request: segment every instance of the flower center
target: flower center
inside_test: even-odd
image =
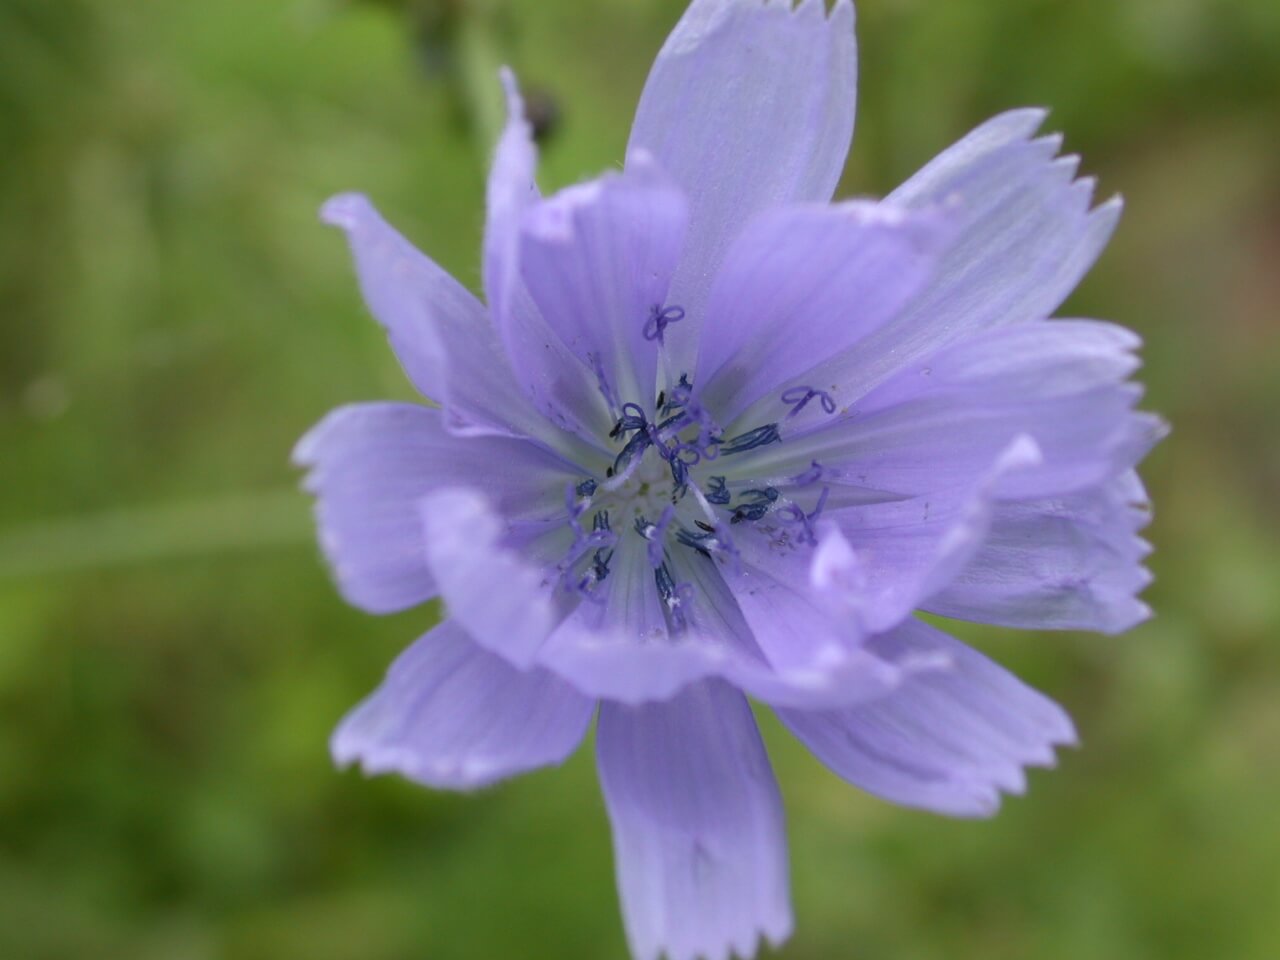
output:
[[[639,519],[649,517],[658,518],[665,509],[678,503],[683,495],[678,489],[669,463],[653,449],[641,453],[639,466],[623,478],[620,487],[602,490],[593,502],[593,508],[607,511],[628,527]]]
[[[774,482],[753,482],[734,469],[733,457],[783,440],[781,428],[812,402],[833,415],[837,404],[827,392],[803,385],[790,387],[777,398],[788,411],[775,421],[727,438],[715,418],[698,402],[687,374],[673,377],[664,348],[666,328],[685,319],[683,308],[654,306],[643,333],[662,353],[668,388],[659,393],[652,407],[635,402],[622,403],[608,384],[602,367],[596,370],[602,395],[618,417],[608,436],[618,453],[604,471],[567,487],[565,500],[573,542],[560,568],[564,588],[590,601],[602,598],[601,585],[611,576],[616,552],[625,537],[640,537],[659,597],[664,604],[669,633],[674,637],[685,630],[688,605],[695,601],[693,587],[674,578],[671,548],[684,548],[701,556],[694,559],[735,565],[740,561],[733,537],[735,525],[752,525],[784,544],[815,544],[813,522],[825,507],[830,488],[823,486],[812,509],[804,510],[778,488],[801,489],[820,484],[824,472],[817,462],[799,476]]]

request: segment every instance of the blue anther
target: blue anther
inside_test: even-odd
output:
[[[666,533],[674,518],[675,512],[673,506],[667,505],[657,523],[651,523],[643,516],[638,516],[634,523],[635,531],[648,542],[647,551],[649,562],[655,568],[662,564],[665,552],[665,545]]]
[[[807,405],[810,401],[816,398],[820,399],[822,409],[828,414],[834,414],[837,408],[835,401],[829,393],[809,386],[799,386],[790,389],[782,394],[781,399],[784,404],[793,406],[787,417],[789,419],[799,414]]]
[[[632,459],[646,449],[652,441],[647,431],[641,429],[631,439],[615,459],[613,469],[615,474],[621,472]]]
[[[690,400],[692,395],[692,386],[687,373],[682,373],[676,386],[671,389],[669,395],[660,395],[658,406],[664,414],[684,408]]]
[[[676,538],[677,542],[696,551],[707,558],[711,558],[710,546],[715,542],[715,533],[707,532],[696,533],[683,527],[677,531]]]
[[[675,584],[667,564],[663,562],[655,570],[655,581],[661,597],[664,602],[670,602],[676,597]]]
[[[615,424],[610,433],[610,439],[616,439],[630,432],[644,430],[648,427],[647,418],[643,410],[637,403],[627,403],[621,406],[622,417]]]
[[[606,550],[602,548],[595,553],[592,562],[592,570],[596,583],[603,582],[608,576],[610,572],[610,565],[614,551],[612,550]]]
[[[601,547],[595,551],[589,566],[575,584],[570,585],[570,589],[575,590],[582,598],[592,602],[602,602],[602,598],[597,597],[597,587],[608,578],[614,550],[608,547]]]
[[[708,502],[717,505],[729,505],[731,498],[731,494],[726,485],[727,481],[725,476],[711,476],[709,480],[709,488],[705,496]]]
[[[777,423],[764,425],[738,436],[724,443],[720,452],[725,455],[730,455],[749,451],[781,440]]]
[[[594,588],[607,577],[617,537],[611,530],[608,511],[596,511],[593,516],[591,534],[585,531],[579,519],[589,506],[586,501],[571,503],[569,511],[569,525],[574,534],[574,539],[559,567],[565,590],[577,593],[586,599],[596,601]],[[574,578],[573,571],[582,559],[589,554],[594,554],[584,573],[579,577]],[[566,499],[571,500],[574,489],[570,483],[570,489],[566,491]]]
[[[743,522],[757,522],[769,512],[771,505],[769,501],[741,504],[733,509],[730,519],[731,524],[737,524]]]
[[[650,315],[644,326],[643,333],[646,340],[663,344],[666,328],[671,324],[684,320],[685,312],[683,308],[676,306],[663,307],[655,304],[651,309]]]
[[[676,387],[672,388],[665,405],[659,404],[663,414],[670,414],[658,427],[659,434],[668,439],[685,428],[697,426],[699,435],[694,442],[682,445],[697,450],[700,459],[713,460],[720,454],[719,446],[722,441],[715,421],[705,409],[692,398],[692,386],[686,374],[682,374]]]
[[[677,450],[668,461],[671,472],[674,487],[673,494],[673,502],[683,497],[687,491],[688,481],[688,466],[684,460],[680,458]]]
[[[657,566],[654,571],[655,581],[661,598],[667,611],[669,631],[671,635],[679,635],[687,629],[687,619],[682,609],[683,605],[692,599],[692,588],[687,584],[676,584],[672,577],[666,562]]]
[[[676,433],[692,422],[686,413],[681,412],[668,417],[664,420],[656,425],[655,430],[660,435],[668,435],[669,433]]]
[[[779,497],[779,491],[775,488],[770,486],[762,489],[752,489],[744,491],[739,495],[743,498],[747,498],[752,503],[774,503]]]
[[[588,498],[594,496],[598,488],[597,481],[592,478],[588,478],[577,485],[575,489],[577,496],[584,498]]]

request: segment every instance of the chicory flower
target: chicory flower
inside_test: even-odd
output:
[[[1122,631],[1143,619],[1145,494],[1133,468],[1164,432],[1160,420],[1136,411],[1136,336],[1106,322],[1048,319],[1098,258],[1121,214],[1118,200],[1091,207],[1093,189],[1032,109],[1002,114],[950,147],[885,200],[830,203],[853,132],[856,70],[852,3],[695,0],[659,55],[640,101],[624,169],[544,198],[535,187],[535,151],[513,77],[504,74],[510,116],[490,176],[483,276],[487,307],[393,230],[361,195],[342,195],[324,206],[324,219],[347,232],[364,296],[415,386],[439,405],[363,404],[334,411],[296,449],[317,504],[321,541],[344,597],[372,613],[396,612],[441,596],[447,618],[398,658],[382,686],[343,721],[332,740],[336,760],[441,788],[470,790],[566,758],[597,716],[598,767],[615,840],[618,883],[631,950],[638,959],[752,956],[760,935],[777,944],[792,930],[782,802],[746,698],[763,701],[818,758],[850,783],[897,803],[959,817],[985,816],[1076,735],[1063,709],[917,615],[918,611],[1001,626]]]

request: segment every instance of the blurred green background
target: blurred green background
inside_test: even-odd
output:
[[[0,0],[0,959],[354,960],[625,957],[603,812],[587,748],[566,766],[467,798],[332,770],[325,739],[343,712],[375,685],[394,654],[433,622],[431,609],[378,620],[344,607],[316,556],[307,503],[286,460],[293,441],[329,408],[348,401],[412,395],[358,297],[341,237],[316,223],[319,202],[337,190],[364,188],[413,239],[475,288],[493,85],[476,84],[500,60],[514,65],[549,120],[542,185],[556,188],[619,163],[641,82],[683,0],[341,2],[337,0]],[[842,192],[882,194],[972,125],[1006,107],[1042,103],[1107,193],[1124,192],[1129,210],[1115,244],[1065,312],[1120,320],[1145,335],[1149,401],[1176,429],[1145,469],[1156,503],[1154,621],[1123,638],[963,632],[1072,710],[1085,743],[992,822],[957,823],[895,808],[847,788],[765,723],[789,810],[798,934],[780,955],[796,960],[966,958],[1270,960],[1280,955],[1280,227],[1280,4],[1272,0],[862,0],[860,129]]]

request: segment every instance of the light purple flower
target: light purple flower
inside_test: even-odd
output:
[[[884,201],[830,203],[853,131],[856,65],[851,3],[696,0],[660,53],[639,105],[624,170],[543,199],[534,185],[535,153],[513,78],[506,76],[510,117],[490,177],[483,267],[487,308],[386,224],[363,196],[331,199],[323,218],[347,231],[365,298],[415,385],[441,407],[375,403],[338,409],[299,443],[326,553],[349,602],[380,614],[443,597],[447,619],[403,653],[379,689],[342,722],[332,742],[336,760],[443,788],[471,789],[566,758],[598,714],[598,765],[616,846],[618,882],[630,946],[638,959],[752,956],[761,935],[777,944],[792,929],[782,803],[746,697],[762,700],[820,760],[849,782],[897,803],[955,816],[985,816],[1076,735],[1064,711],[992,662],[914,616],[917,611],[1005,626],[1119,632],[1143,620],[1145,494],[1133,468],[1164,432],[1160,420],[1137,411],[1135,335],[1105,322],[1049,319],[1101,253],[1121,213],[1117,199],[1091,208],[1092,188],[1033,109],[999,115],[944,152]]]

